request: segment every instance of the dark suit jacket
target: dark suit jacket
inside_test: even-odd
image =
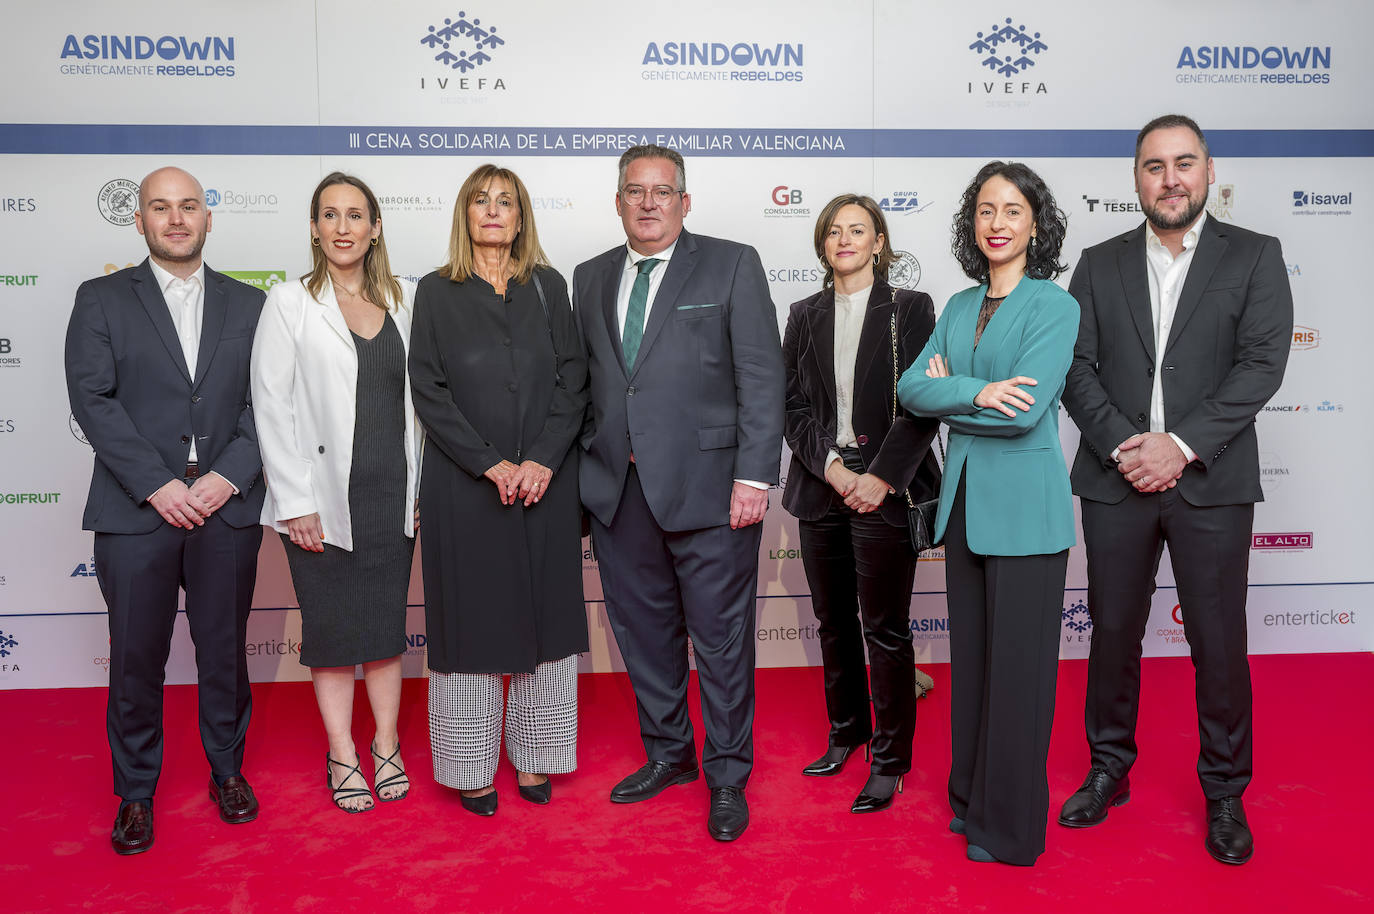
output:
[[[1187,465],[1176,488],[1189,503],[1200,507],[1262,501],[1255,416],[1280,386],[1291,345],[1293,306],[1286,268],[1278,240],[1209,218],[1205,220],[1180,298],[1162,363],[1166,430],[1177,434],[1198,456]],[[1148,431],[1155,349],[1145,249],[1145,224],[1084,251],[1069,288],[1081,307],[1080,329],[1063,401],[1082,434],[1071,477],[1074,494],[1097,502],[1118,503],[1132,490],[1110,457],[1113,450],[1131,435]]]
[[[890,321],[895,309],[890,285],[878,278],[873,285],[862,326],[855,363],[852,423],[867,470],[889,484],[897,494],[885,500],[880,510],[887,522],[905,527],[907,508],[903,493],[910,485],[913,501],[932,499],[938,490],[941,471],[930,446],[940,425],[936,418],[915,418],[898,404],[896,423],[892,419],[895,385]],[[826,459],[835,445],[837,426],[834,357],[835,333],[835,294],[832,286],[791,305],[783,346],[787,383],[785,438],[792,452],[783,501],[784,508],[801,520],[818,520],[842,499],[824,479]],[[904,370],[924,346],[935,324],[933,302],[926,293],[896,290],[899,370]]]
[[[94,470],[83,521],[84,529],[107,533],[148,533],[165,521],[145,499],[170,480],[182,478],[193,434],[201,472],[217,471],[240,490],[217,513],[229,526],[246,527],[259,524],[264,490],[259,480],[261,467],[249,396],[249,365],[254,334],[265,294],[205,267],[204,305],[196,378],[190,377],[175,326],[147,258],[140,265],[84,282],[78,289],[66,337],[65,362],[71,408],[95,452]]]
[[[779,478],[783,417],[784,377],[776,314],[759,256],[752,247],[683,230],[647,317],[642,343],[632,372],[626,372],[616,311],[617,291],[627,253],[624,243],[578,266],[574,274],[574,306],[589,358],[591,417],[580,438],[585,454],[580,466],[581,500],[603,524],[610,525],[621,497],[632,451],[648,505],[662,530],[694,530],[728,523],[733,479],[774,484]]]

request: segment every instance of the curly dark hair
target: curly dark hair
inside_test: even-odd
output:
[[[978,193],[991,177],[1000,176],[1014,185],[1030,204],[1035,224],[1035,235],[1027,253],[1026,275],[1036,279],[1054,279],[1069,267],[1059,262],[1067,227],[1067,220],[1044,181],[1033,170],[1021,163],[993,161],[983,166],[966,189],[952,223],[952,252],[965,274],[976,282],[986,282],[989,277],[988,261],[978,246],[974,224]]]

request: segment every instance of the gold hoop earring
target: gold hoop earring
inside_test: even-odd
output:
[[[320,247],[320,240],[318,236],[312,236],[311,243],[313,247]]]
[[[376,247],[378,243],[379,238],[373,238],[370,243],[372,247]]]

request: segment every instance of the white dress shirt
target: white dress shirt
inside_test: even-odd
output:
[[[857,446],[857,438],[853,428],[853,408],[857,351],[872,287],[871,283],[868,287],[848,295],[836,291],[834,296],[835,304],[834,337],[834,373],[836,397],[836,447],[841,448]],[[837,450],[831,450],[826,461],[826,470],[834,460],[841,459]]]
[[[195,380],[203,315],[204,295],[204,266],[202,262],[191,276],[183,280],[170,273],[150,258],[149,262],[169,310],[182,350],[190,377]],[[196,442],[193,434],[188,454],[188,462],[197,462]]]
[[[1163,243],[1147,221],[1145,233],[1145,249],[1150,300],[1155,332],[1155,366],[1151,396],[1150,427],[1151,432],[1167,432],[1190,462],[1196,459],[1196,453],[1177,435],[1167,429],[1162,385],[1164,356],[1172,328],[1177,306],[1207,214],[1205,210],[1184,235],[1182,252],[1175,257]],[[1119,446],[1113,454],[1115,460],[1119,455]]]

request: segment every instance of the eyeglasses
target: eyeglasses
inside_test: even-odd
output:
[[[661,185],[646,189],[656,205],[665,206],[670,204],[675,196],[679,196],[684,192],[665,185]],[[646,188],[638,185],[629,185],[620,190],[621,199],[628,205],[639,205],[645,198]]]

